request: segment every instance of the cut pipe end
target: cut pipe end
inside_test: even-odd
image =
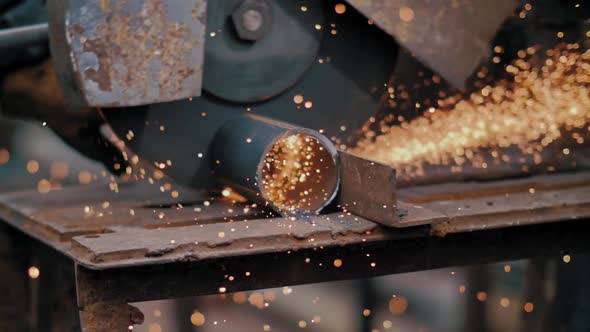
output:
[[[320,211],[334,199],[337,193],[340,179],[337,150],[331,142],[324,136],[314,131],[300,128],[290,130],[277,137],[266,150],[261,159],[257,169],[258,186],[263,198],[284,215],[304,215],[314,214]]]

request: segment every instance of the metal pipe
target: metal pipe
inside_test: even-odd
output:
[[[313,130],[301,128],[259,116],[249,114],[240,119],[229,121],[219,129],[211,146],[211,153],[214,173],[221,183],[228,185],[250,199],[256,201],[265,201],[278,212],[285,216],[292,215],[308,215],[318,213],[335,198],[340,182],[340,168],[337,148],[326,137]]]
[[[47,41],[49,37],[48,29],[49,30],[48,23],[41,23],[39,24],[31,25],[20,27],[4,29],[0,29],[0,50],[15,49],[39,44]]]

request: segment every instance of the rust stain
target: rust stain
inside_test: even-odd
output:
[[[109,15],[96,26],[93,38],[86,39],[84,28],[74,25],[68,30],[72,36],[81,40],[83,44],[82,51],[94,54],[98,61],[98,67],[85,69],[82,78],[96,82],[101,91],[112,91],[114,86],[118,86],[124,99],[127,90],[132,89],[141,93],[145,97],[150,93],[148,89],[149,83],[156,81],[159,89],[159,98],[171,98],[182,91],[183,81],[192,76],[197,69],[186,58],[199,43],[193,39],[190,25],[172,21],[167,16],[166,3],[161,0],[149,0],[144,2],[141,9],[133,15],[121,12],[127,0],[120,0],[115,3],[111,0],[101,0],[100,9]],[[158,64],[159,68],[150,70],[149,66],[153,59]],[[198,13],[198,5],[192,13]]]
[[[111,45],[108,48],[103,39],[95,39],[91,40],[87,40],[84,44],[83,51],[95,54],[99,64],[98,69],[91,68],[84,71],[85,78],[92,80],[98,84],[99,88],[104,91],[112,91],[112,85],[110,76],[111,68],[110,54],[116,49],[115,45]],[[96,31],[99,32],[109,28],[104,23],[97,26]]]
[[[85,31],[85,29],[79,24],[73,24],[69,29],[69,34],[72,35],[82,35]]]
[[[100,3],[101,11],[105,13],[110,14],[112,13],[112,10],[110,8],[111,0],[100,0]]]

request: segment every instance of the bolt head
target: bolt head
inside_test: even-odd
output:
[[[232,20],[239,38],[243,40],[252,41],[256,41],[262,39],[270,29],[271,21],[271,8],[265,0],[243,0],[232,13]]]
[[[242,24],[244,28],[248,31],[253,33],[259,31],[263,27],[264,19],[263,15],[260,11],[253,9],[247,9],[242,15]]]

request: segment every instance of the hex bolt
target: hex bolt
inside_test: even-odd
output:
[[[251,32],[255,32],[262,28],[264,22],[264,18],[262,14],[258,10],[252,9],[247,9],[242,15],[242,23],[244,27],[245,28],[249,31]]]
[[[232,13],[232,20],[238,36],[241,39],[247,41],[257,41],[263,38],[269,31],[271,23],[271,8],[266,0],[242,0]]]

